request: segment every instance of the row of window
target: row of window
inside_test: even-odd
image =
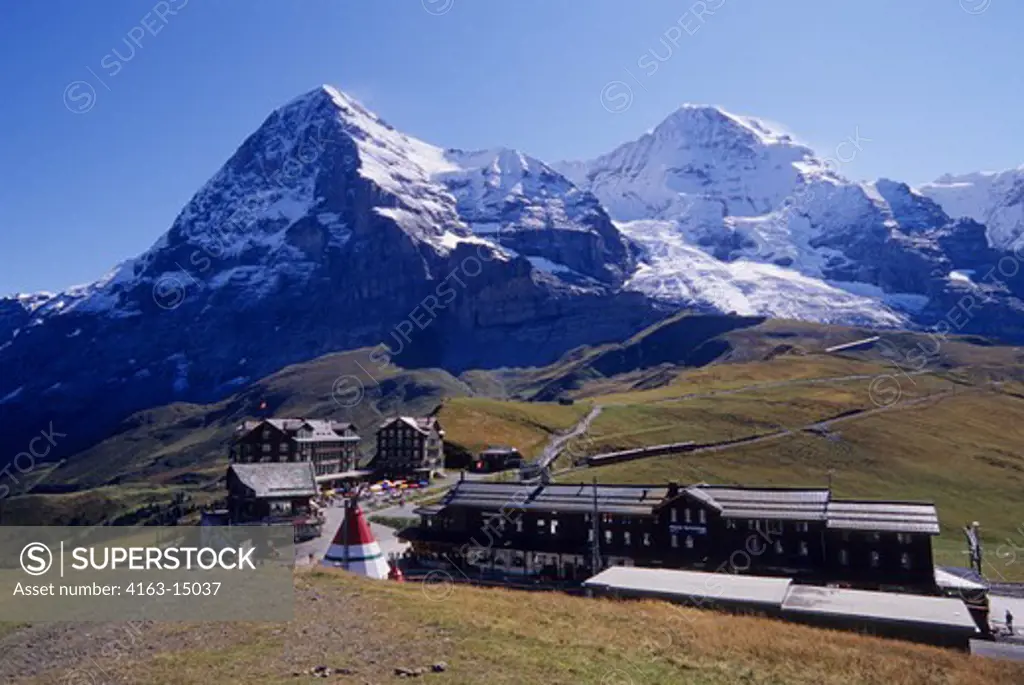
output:
[[[418,445],[418,441],[408,437],[399,439],[393,438],[394,437],[381,436],[378,441],[381,448],[400,447],[413,447]]]
[[[322,449],[312,450],[308,447],[304,446],[297,451],[289,450],[287,443],[280,443],[278,453],[281,454],[297,454],[304,460],[309,460],[312,456],[313,460],[334,457],[344,454],[351,455],[356,451],[352,448],[346,449]],[[264,443],[261,447],[262,454],[273,454],[272,445]],[[240,457],[247,457],[251,455],[248,446],[242,445],[239,454]]]
[[[691,508],[688,507],[684,509],[684,522],[688,524],[693,522],[693,516]],[[698,509],[697,512],[698,516],[697,516],[699,524],[706,524],[706,511],[703,509]],[[673,508],[670,512],[671,523],[678,523],[678,510]]]
[[[354,466],[350,463],[339,463],[335,461],[328,462],[319,462],[315,463],[315,471],[316,475],[324,475],[338,472],[351,470]]]
[[[417,450],[405,449],[387,449],[379,451],[381,455],[388,459],[399,459],[403,458],[405,459],[420,458],[423,454]]]
[[[765,521],[750,519],[746,521],[746,530],[757,531],[763,531],[779,534],[783,533],[784,525],[782,521]],[[794,531],[800,533],[808,533],[810,529],[810,524],[806,522],[795,522],[791,524]],[[739,528],[739,522],[735,519],[725,519],[725,529],[734,530]]]
[[[558,520],[537,519],[537,526],[540,532],[548,532],[553,535],[557,534]],[[797,554],[801,557],[809,557],[809,544],[805,541],[797,541]],[[900,557],[901,566],[908,571],[913,566],[910,553],[903,552]],[[869,558],[871,568],[878,568],[881,563],[881,554],[877,551],[871,551]],[[612,545],[615,541],[615,531],[606,528],[603,532],[603,539],[605,544]],[[847,566],[851,562],[848,549],[841,549],[839,555],[840,564]],[[772,547],[775,555],[783,555],[786,550],[782,540],[776,540]],[[686,535],[681,542],[686,549],[693,549],[695,545],[695,538],[691,535]],[[624,530],[621,534],[623,546],[632,546],[632,533]],[[673,549],[678,549],[680,545],[680,535],[672,534],[670,538],[670,544]],[[641,539],[642,546],[647,547],[652,546],[650,533],[644,532]],[[499,517],[497,527],[499,531],[504,531],[506,518]],[[523,523],[521,518],[514,521],[516,531],[522,533]],[[594,539],[594,528],[589,528],[588,533],[588,542],[592,543]]]
[[[869,555],[869,563],[871,568],[879,568],[881,565],[882,557],[880,552],[876,550],[872,550]],[[912,567],[912,558],[909,553],[904,552],[900,554],[900,564],[903,569],[910,570]],[[839,550],[839,563],[844,566],[850,566],[850,551],[844,548]]]

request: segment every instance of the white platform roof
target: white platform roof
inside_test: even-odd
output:
[[[694,600],[694,604],[722,602],[770,606],[777,608],[781,606],[791,585],[791,579],[783,578],[649,568],[615,566],[607,569],[584,582],[585,587],[620,592],[627,595],[656,597],[678,601],[688,599]]]
[[[924,625],[976,632],[977,627],[964,603],[955,598],[808,586],[792,586],[782,606],[784,613],[806,614],[868,620],[895,624]]]

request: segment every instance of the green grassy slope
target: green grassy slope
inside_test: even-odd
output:
[[[939,562],[966,566],[960,527],[973,520],[980,521],[990,564],[985,570],[991,579],[1003,577],[1024,581],[1024,558],[997,557],[996,551],[1015,540],[1017,547],[1024,545],[1019,533],[1024,515],[1024,397],[997,387],[960,387],[953,394],[939,396],[932,402],[894,409],[835,424],[828,438],[805,432],[771,441],[738,446],[723,451],[662,456],[588,470],[585,478],[597,477],[600,481],[646,483],[665,481],[786,485],[821,485],[827,483],[831,469],[836,495],[847,497],[924,500],[937,503],[943,532],[936,545]]]

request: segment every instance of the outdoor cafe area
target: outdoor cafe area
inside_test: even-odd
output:
[[[321,497],[327,505],[357,495],[362,503],[367,506],[384,505],[401,502],[413,494],[429,486],[429,481],[389,480],[385,479],[370,484],[344,488],[334,488],[324,489],[321,493]]]

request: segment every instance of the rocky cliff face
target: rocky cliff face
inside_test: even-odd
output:
[[[456,198],[458,213],[476,235],[493,240],[513,252],[525,256],[543,270],[558,271],[562,278],[584,282],[588,279],[607,285],[620,286],[629,276],[635,267],[631,246],[613,224],[607,213],[593,194],[581,190],[562,175],[538,160],[509,148],[471,152],[448,150],[445,156],[458,169],[441,173],[438,178]]]

